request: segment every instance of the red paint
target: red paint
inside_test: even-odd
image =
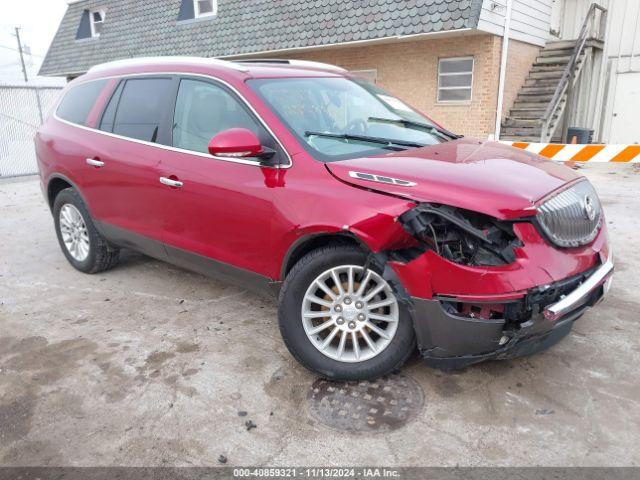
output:
[[[214,66],[176,64],[115,69],[87,75],[79,81],[137,73],[170,72],[211,76],[227,82],[247,100],[281,142],[292,161],[291,169],[277,169],[237,163],[135,142],[64,123],[51,116],[39,130],[35,141],[43,186],[48,185],[54,174],[63,175],[78,187],[95,219],[132,231],[167,244],[279,280],[283,262],[294,244],[309,235],[350,232],[374,252],[411,246],[415,243],[395,219],[421,201],[447,204],[507,219],[534,215],[536,202],[580,177],[575,172],[530,153],[493,142],[484,143],[463,139],[435,146],[378,156],[324,164],[312,158],[258,97],[244,84],[247,78],[293,76],[336,76],[340,73],[285,67],[251,67],[245,72]],[[517,224],[515,231],[525,245],[517,251],[516,263],[503,267],[469,267],[451,263],[431,251],[406,264],[391,264],[410,295],[427,298],[437,295],[465,295],[472,299],[512,298],[531,288],[565,278],[593,266],[608,249],[605,226],[591,245],[575,249],[558,249],[550,246],[530,223]],[[243,131],[221,133],[210,145],[217,154],[246,149],[256,154],[258,144]],[[350,178],[351,170],[390,176],[418,184],[414,187],[388,185]],[[109,81],[90,115],[88,125],[96,125],[116,81]],[[159,183],[161,175],[184,182],[184,188],[173,189]],[[88,166],[85,158],[96,158],[106,163],[102,169]]]
[[[591,245],[572,249],[559,249],[551,247],[540,235],[531,223],[522,223],[515,226],[515,232],[525,245],[516,251],[517,260],[512,265],[492,267],[470,267],[450,262],[430,251],[408,264],[393,263],[392,266],[411,295],[423,298],[431,298],[435,295],[449,295],[463,298],[468,296],[477,301],[481,298],[496,300],[503,300],[508,297],[507,293],[521,293],[533,287],[552,283],[582,272],[597,264],[601,251],[607,244],[606,228],[602,229]]]
[[[232,128],[219,133],[208,143],[208,150],[211,155],[216,156],[251,157],[255,157],[264,151],[256,134],[249,130],[244,128]]]
[[[527,152],[496,142],[480,142],[468,139],[461,139],[456,141],[409,151],[394,153],[381,156],[336,162],[327,164],[332,173],[344,181],[375,189],[381,185],[349,177],[349,171],[362,171],[416,182],[417,186],[410,188],[399,186],[384,186],[384,190],[400,196],[405,196],[419,201],[440,203],[482,212],[503,219],[523,217],[536,214],[532,207],[536,201],[573,180],[580,178],[574,171]]]

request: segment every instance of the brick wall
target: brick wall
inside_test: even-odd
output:
[[[349,70],[377,70],[378,84],[436,120],[452,131],[477,138],[484,139],[494,132],[502,38],[487,34],[478,34],[414,41],[410,41],[354,47],[337,47],[280,55],[284,58],[293,58],[325,62],[341,66]],[[466,104],[446,104],[437,102],[437,84],[438,58],[474,56],[474,75],[472,101]],[[506,79],[504,109],[505,114],[513,103],[539,49],[535,46],[512,40],[510,44],[509,66]]]
[[[338,65],[350,70],[362,70],[377,69],[378,84],[395,95],[427,114],[452,131],[465,135],[485,139],[494,129],[501,44],[501,38],[486,34],[478,34],[425,40],[354,47],[340,47],[283,55],[281,57],[320,61]],[[467,104],[445,104],[437,102],[437,75],[439,58],[474,56],[474,73],[472,101]]]
[[[509,40],[507,73],[505,79],[505,84],[503,104],[503,120],[515,102],[519,90],[523,84],[534,62],[540,51],[540,47],[515,40]]]

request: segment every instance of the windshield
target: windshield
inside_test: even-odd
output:
[[[458,137],[434,125],[427,117],[412,109],[398,99],[375,86],[364,81],[342,77],[338,78],[311,78],[255,79],[248,82],[251,87],[269,106],[312,155],[322,161],[340,160],[410,149],[444,142]]]

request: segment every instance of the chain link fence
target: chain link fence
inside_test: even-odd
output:
[[[0,85],[0,178],[34,174],[38,172],[33,140],[36,130],[40,126],[57,99],[62,89],[61,87],[9,86]]]

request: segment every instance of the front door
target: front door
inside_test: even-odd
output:
[[[255,160],[239,160],[214,158],[208,152],[208,143],[216,134],[229,128],[240,127],[254,131],[264,145],[277,150],[278,146],[237,96],[221,84],[201,79],[183,78],[178,89],[172,132],[172,142],[176,150],[162,157],[160,167],[163,178],[170,180],[166,186],[164,239],[171,261],[197,271],[232,277],[238,273],[249,281],[256,275],[269,277],[269,261],[272,215],[273,186],[270,182],[274,168],[263,167]]]

